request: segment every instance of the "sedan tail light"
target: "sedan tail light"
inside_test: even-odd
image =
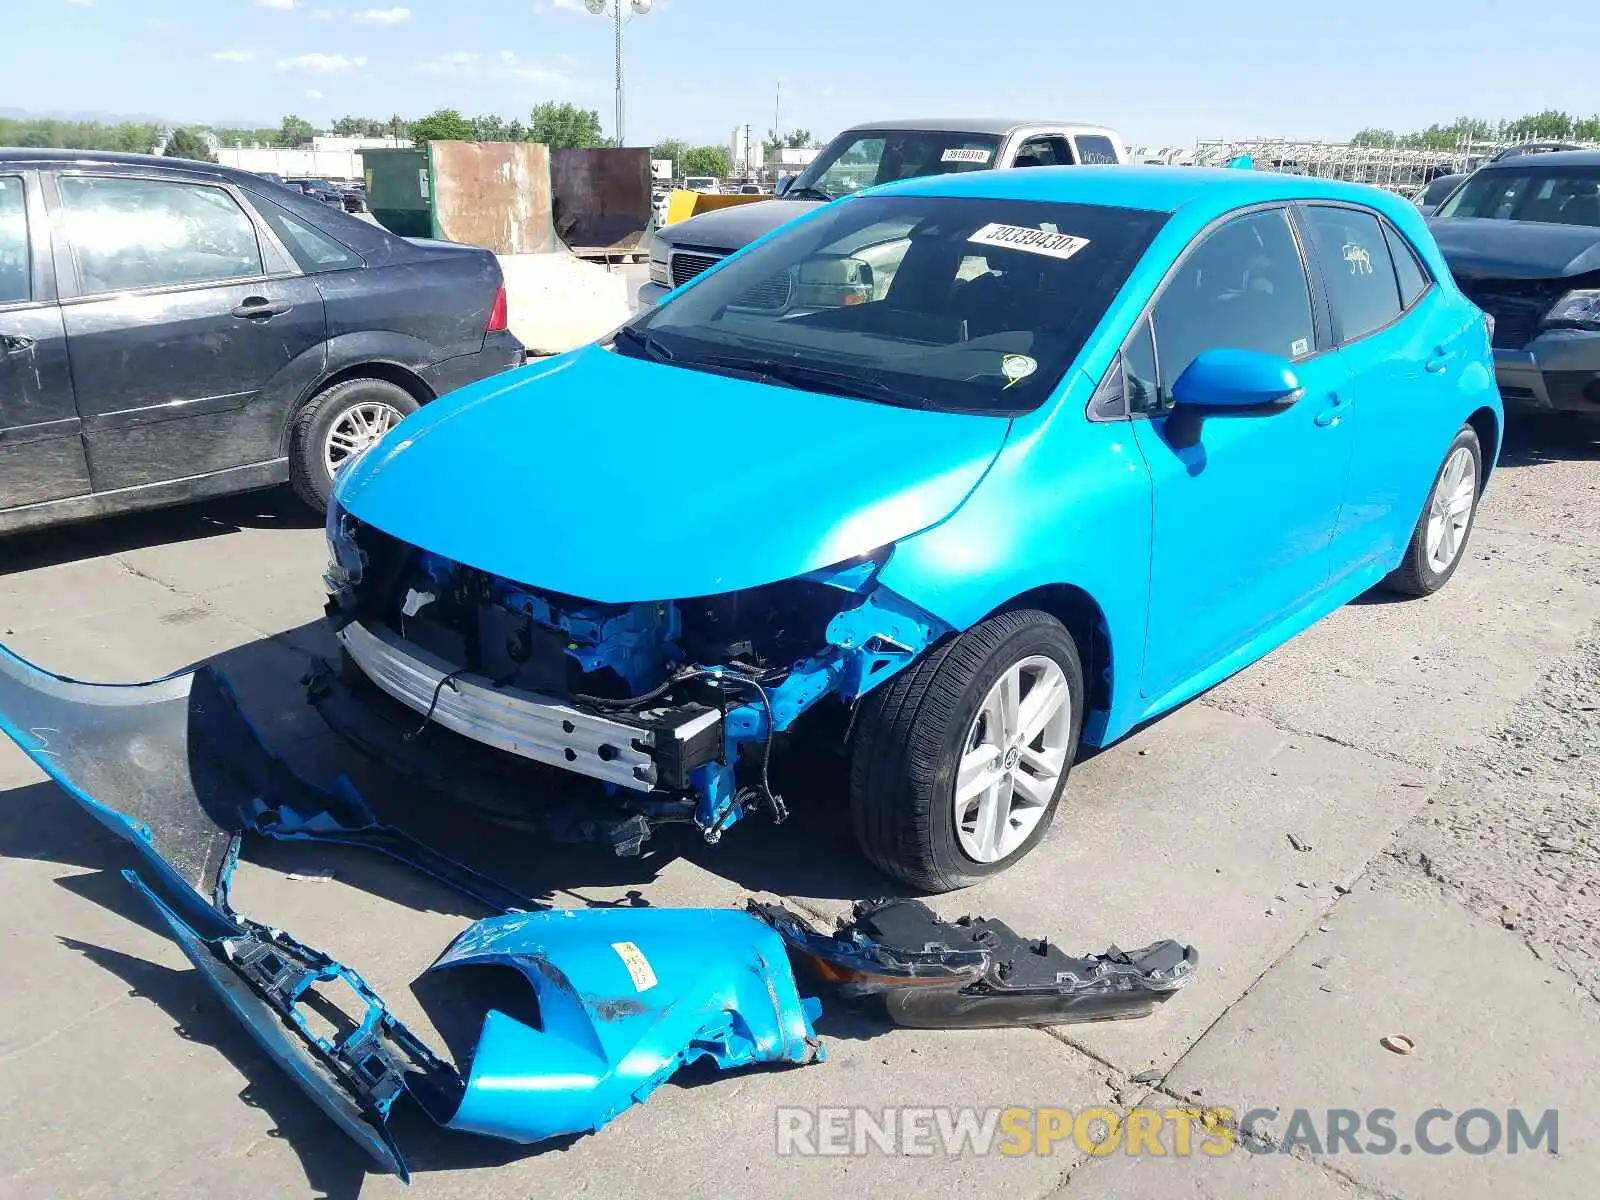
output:
[[[502,284],[498,290],[485,327],[485,332],[489,333],[505,331],[508,327],[508,305],[506,288]]]

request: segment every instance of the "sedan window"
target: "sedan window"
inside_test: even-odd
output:
[[[284,243],[303,271],[314,273],[353,268],[362,265],[362,260],[333,239],[269,200],[257,199],[257,211]]]
[[[67,235],[75,257],[82,293],[95,294],[148,287],[257,277],[264,273],[256,231],[247,215],[224,189],[210,186],[130,177],[63,176],[59,181]]]
[[[0,304],[27,301],[30,296],[30,281],[27,226],[23,180],[17,176],[0,176]]]
[[[1251,349],[1293,360],[1308,356],[1316,347],[1309,288],[1296,239],[1285,212],[1277,209],[1235,218],[1208,234],[1179,265],[1153,310],[1164,405],[1170,405],[1170,387],[1194,358],[1209,348]]]
[[[1328,296],[1343,342],[1348,343],[1395,321],[1402,309],[1395,271],[1381,223],[1374,214],[1350,208],[1314,205],[1305,210],[1311,237],[1316,246],[1327,282]]]

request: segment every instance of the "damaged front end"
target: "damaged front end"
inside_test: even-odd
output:
[[[636,853],[655,826],[690,823],[711,843],[743,816],[760,809],[781,822],[787,810],[769,775],[773,746],[804,714],[826,703],[842,710],[915,659],[950,627],[875,582],[887,549],[774,584],[699,598],[604,604],[539,589],[442,558],[364,524],[334,505],[328,514],[330,620],[342,649],[342,666],[317,663],[310,680],[310,698],[334,730],[370,754],[488,807],[531,819],[559,793],[571,799],[580,779],[591,789],[554,829],[584,840],[602,839],[624,854]],[[542,786],[530,763],[556,770]],[[463,764],[470,764],[472,787],[462,787]]]
[[[87,811],[137,850],[142,866],[123,875],[247,1032],[312,1100],[382,1166],[407,1179],[406,1157],[389,1128],[392,1108],[409,1096],[441,1126],[525,1143],[597,1130],[689,1063],[708,1058],[720,1067],[818,1061],[824,1056],[811,1027],[820,1006],[799,996],[780,937],[755,917],[735,911],[659,909],[541,910],[499,884],[380,822],[347,783],[330,792],[306,783],[261,745],[224,680],[209,667],[134,686],[87,684],[45,672],[0,646],[0,728]],[[424,974],[441,982],[474,1023],[457,1068],[414,1035],[355,971],[285,932],[235,913],[229,887],[244,836],[367,847],[404,862],[500,914],[469,926]],[[474,986],[510,971],[513,988]]]
[[[1043,939],[1023,939],[1001,921],[974,916],[943,922],[921,901],[895,899],[856,903],[850,920],[829,936],[784,906],[751,902],[748,909],[779,932],[801,972],[896,1025],[926,1028],[971,1028],[1014,1025],[1034,1026],[1136,1018],[1147,1015],[1186,985],[1199,963],[1195,949],[1167,939],[1130,952],[1113,947],[1099,954],[1072,956]]]

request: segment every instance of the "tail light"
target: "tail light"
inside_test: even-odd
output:
[[[499,288],[489,315],[485,329],[486,333],[500,332],[508,329],[508,305],[506,288],[502,284]]]

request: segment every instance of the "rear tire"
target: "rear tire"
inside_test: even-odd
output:
[[[333,476],[329,460],[329,436],[344,423],[350,423],[358,412],[387,413],[386,419],[391,426],[420,407],[416,398],[397,384],[373,378],[356,378],[334,385],[314,397],[295,415],[291,429],[289,459],[291,485],[299,498],[314,509],[325,513],[332,494]]]
[[[1054,617],[1039,610],[1018,610],[993,616],[931,651],[862,699],[851,763],[851,805],[854,834],[867,857],[883,872],[928,893],[962,888],[1005,870],[1033,850],[1050,826],[1077,751],[1084,707],[1084,680],[1076,645],[1069,631]],[[1039,686],[1064,687],[1065,712],[1046,739],[1008,739],[1026,754],[1036,743],[1060,757],[1059,774],[1040,805],[1018,806],[1002,824],[1016,841],[1008,845],[996,834],[997,856],[986,862],[972,853],[973,830],[962,827],[956,787],[963,760],[985,749],[988,706],[1002,677],[1013,671],[1026,681],[1016,706],[1026,714],[1028,696]],[[1012,754],[998,753],[995,765],[1012,765]],[[982,823],[982,800],[973,801],[978,807],[973,826]]]
[[[1448,582],[1464,557],[1475,518],[1483,480],[1482,451],[1477,432],[1466,424],[1457,432],[1440,466],[1400,567],[1385,579],[1385,586],[1403,595],[1419,597],[1434,594]],[[1441,538],[1448,538],[1452,548],[1447,555],[1441,554]],[[1465,461],[1471,463],[1458,478],[1455,466]],[[1463,501],[1467,504],[1464,512],[1451,512],[1452,505],[1458,509]],[[1470,497],[1463,489],[1470,482]]]

